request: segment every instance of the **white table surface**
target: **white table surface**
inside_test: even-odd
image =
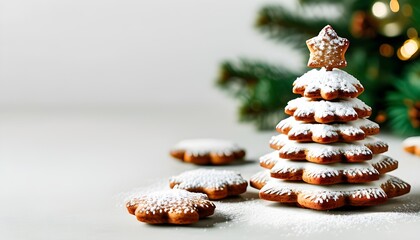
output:
[[[6,109],[0,112],[0,239],[155,239],[178,239],[189,237],[196,239],[273,239],[277,238],[312,239],[328,238],[353,239],[357,237],[383,239],[393,239],[403,236],[409,239],[416,239],[420,233],[420,157],[416,157],[402,151],[400,138],[383,133],[379,136],[391,146],[388,155],[400,160],[400,168],[392,173],[410,183],[412,187],[411,193],[407,196],[391,200],[385,205],[357,210],[320,212],[273,204],[257,199],[257,191],[250,189],[243,197],[227,200],[232,204],[251,201],[265,214],[270,214],[270,218],[294,216],[303,216],[298,222],[295,217],[287,224],[260,224],[246,211],[253,211],[252,207],[243,207],[244,214],[239,221],[233,217],[226,217],[221,212],[195,225],[181,227],[167,226],[152,226],[139,222],[121,206],[122,193],[164,182],[171,176],[198,167],[172,159],[168,154],[170,147],[180,140],[193,137],[216,137],[234,140],[247,149],[247,161],[243,163],[218,168],[237,170],[247,179],[260,169],[255,159],[269,151],[268,142],[273,132],[258,132],[250,125],[238,124],[232,107],[161,108],[140,109],[132,108],[107,110],[103,109],[81,109],[16,110]],[[336,223],[346,218],[345,226]]]

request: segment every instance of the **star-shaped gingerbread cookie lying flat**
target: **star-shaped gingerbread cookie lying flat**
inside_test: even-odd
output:
[[[201,218],[209,216],[213,214],[216,206],[210,201],[208,199],[206,195],[201,193],[194,193],[179,189],[172,189],[169,190],[151,193],[132,198],[126,205],[129,213],[135,215],[139,221],[151,224],[162,224],[166,223],[171,224],[191,224],[196,222]]]
[[[344,56],[346,51],[349,46],[349,41],[345,38],[340,38],[330,25],[326,25],[319,33],[318,36],[312,38],[306,41],[307,46],[310,52],[310,58],[308,62],[308,67],[324,67],[328,70],[332,70],[333,68],[337,68],[346,67],[347,63]]]
[[[271,138],[270,143],[270,147],[276,150],[279,150],[279,154],[281,158],[296,160],[306,160],[311,162],[325,164],[339,162],[360,162],[372,159],[373,154],[378,154],[386,152],[388,149],[388,145],[384,142],[374,137],[369,137],[363,140],[350,143],[333,143],[325,145],[314,143],[302,143],[294,141],[288,139],[287,135],[280,134]]]
[[[260,190],[259,195],[261,199],[284,203],[296,203],[300,206],[307,208],[318,210],[326,210],[338,208],[345,206],[370,206],[380,204],[386,202],[388,198],[391,198],[403,195],[410,191],[411,186],[398,178],[388,175],[381,176],[379,180],[367,183],[355,184],[341,184],[325,186],[307,184],[303,182],[292,182],[274,178],[270,178],[267,172],[261,172],[251,177],[251,186],[255,187]]]
[[[321,70],[315,69],[311,70],[306,73],[302,76],[296,79],[293,84],[293,93],[299,94],[305,97],[318,99],[321,98],[327,100],[332,100],[338,98],[355,98],[359,96],[364,90],[364,89],[360,82],[355,78],[349,74],[344,71],[338,69],[334,69],[328,72],[325,68],[319,69]]]
[[[212,200],[225,198],[229,196],[238,195],[245,192],[248,184],[246,180],[239,174],[233,171],[224,170],[206,169],[197,169],[185,172],[177,176],[175,176],[170,179],[170,187],[174,188],[187,190],[193,192],[201,192],[206,194]]]
[[[331,143],[340,141],[351,142],[359,140],[363,140],[366,136],[378,134],[380,130],[379,125],[367,119],[360,119],[343,124],[337,123],[328,125],[316,123],[307,123],[295,120],[293,116],[283,120],[276,126],[276,130],[280,133],[287,134],[290,141],[291,140],[295,140],[301,142],[308,142],[313,141],[319,143]]]
[[[280,158],[278,150],[265,155],[260,158],[260,165],[265,168],[270,169],[270,177],[287,180],[300,181],[302,180],[308,183],[322,185],[333,184],[346,182],[353,183],[360,183],[378,180],[380,175],[395,170],[398,166],[398,162],[390,157],[383,155],[375,155],[372,160],[358,163],[340,163],[326,164],[322,165],[304,161],[293,161]]]
[[[290,100],[285,108],[285,113],[294,117],[297,121],[312,122],[324,123],[337,122],[347,122],[356,120],[359,118],[363,118],[371,116],[372,109],[362,101],[355,98],[351,98],[341,99],[334,101],[330,101],[320,100],[318,101],[309,99],[309,98],[302,97]]]

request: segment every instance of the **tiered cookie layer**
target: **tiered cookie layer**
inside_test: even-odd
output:
[[[346,205],[359,206],[367,206],[374,205],[384,202],[389,198],[399,196],[409,192],[410,185],[395,177],[385,174],[399,167],[397,161],[383,154],[388,150],[388,144],[373,136],[379,133],[379,125],[367,119],[371,115],[372,109],[363,102],[357,98],[363,91],[363,86],[357,79],[345,72],[335,68],[330,71],[323,68],[319,70],[314,69],[308,72],[294,82],[293,92],[303,96],[290,101],[285,109],[286,114],[292,116],[278,123],[276,129],[280,134],[271,138],[270,147],[276,150],[260,158],[260,164],[265,170],[255,175],[251,180],[251,186],[260,189],[260,198],[267,200],[286,203],[294,203],[311,209],[326,210],[341,207]]]

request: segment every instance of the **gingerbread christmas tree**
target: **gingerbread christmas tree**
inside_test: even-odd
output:
[[[351,75],[342,70],[338,69],[346,66],[345,53],[349,45],[349,41],[338,36],[332,27],[328,25],[321,30],[318,36],[310,39],[306,42],[310,52],[309,67],[320,68],[311,70],[295,80],[292,92],[303,96],[290,101],[285,108],[285,113],[291,116],[281,121],[275,128],[280,134],[270,139],[270,145],[275,151],[260,158],[260,165],[267,170],[252,176],[251,185],[260,190],[259,195],[262,199],[284,203],[296,203],[300,206],[313,209],[324,210],[337,208],[348,205],[355,206],[367,206],[376,205],[384,202],[389,198],[400,196],[410,191],[410,185],[396,177],[386,174],[398,167],[398,162],[384,154],[388,149],[388,145],[379,139],[373,136],[379,133],[379,125],[367,119],[371,114],[371,108],[357,98],[364,90],[362,84]]]

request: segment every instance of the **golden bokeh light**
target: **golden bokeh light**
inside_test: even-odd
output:
[[[400,7],[400,6],[397,0],[391,0],[389,6],[391,10],[391,11],[395,13],[399,11]]]
[[[417,53],[419,49],[419,44],[417,40],[411,39],[409,39],[405,41],[401,48],[399,48],[397,54],[398,58],[405,61],[406,60],[410,59],[413,55]]]

